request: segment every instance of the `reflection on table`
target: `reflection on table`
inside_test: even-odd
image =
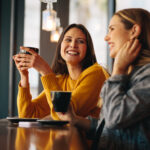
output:
[[[84,139],[82,134],[79,132],[77,128],[69,126],[46,126],[26,127],[19,127],[18,124],[11,124],[6,120],[0,120],[0,150],[88,150],[87,145]]]

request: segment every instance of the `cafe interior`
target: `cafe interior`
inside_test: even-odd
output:
[[[126,1],[118,0],[1,0],[0,3],[0,84],[0,119],[3,119],[7,117],[13,117],[18,116],[16,100],[17,98],[18,84],[20,80],[20,77],[12,57],[20,51],[20,46],[35,47],[39,49],[39,54],[51,65],[54,58],[56,47],[59,37],[63,30],[66,26],[72,23],[76,23],[83,24],[89,31],[93,40],[96,56],[98,63],[105,67],[111,74],[113,61],[109,56],[109,49],[107,44],[104,40],[104,38],[107,33],[107,29],[109,21],[113,14],[117,11],[121,9],[128,8],[142,8],[146,9],[150,11],[150,0],[124,0]],[[28,130],[24,131],[22,128],[17,128],[17,135],[19,136],[12,140],[12,133],[13,127],[10,127],[8,131],[9,133],[9,137],[5,137],[4,141],[7,141],[7,147],[6,145],[2,148],[9,150],[11,146],[16,147],[13,149],[24,150],[33,149],[38,149],[33,143],[39,143],[39,150],[46,149],[50,149],[52,140],[48,142],[43,139],[39,138],[40,136],[44,136],[48,138],[56,136],[63,137],[74,132],[74,129],[68,132],[64,128],[60,133],[56,130],[49,132],[47,128],[43,130]],[[41,83],[40,76],[36,70],[30,68],[29,72],[29,76],[32,98],[34,98],[41,92],[43,88]],[[60,149],[56,146],[63,143],[58,143],[61,142],[65,143],[67,141],[55,141],[56,143],[52,149]],[[28,142],[30,145],[25,144],[23,133],[26,137],[27,140],[32,139],[32,141]],[[31,137],[34,134],[41,135],[38,137]],[[76,141],[79,139],[73,139]],[[82,149],[86,149],[85,147]],[[17,145],[15,144],[20,143]],[[24,147],[23,149],[22,144]]]
[[[150,10],[150,4],[149,0],[127,0],[125,1],[119,0],[56,0],[2,0],[0,2],[0,69],[0,99],[1,103],[0,108],[0,118],[4,118],[8,116],[17,116],[16,98],[17,96],[18,84],[20,79],[19,74],[15,66],[12,56],[19,52],[19,47],[24,46],[37,47],[41,56],[51,65],[54,57],[56,46],[59,36],[62,31],[68,24],[75,23],[80,23],[84,25],[89,31],[92,37],[97,60],[99,64],[100,64],[107,68],[111,74],[113,60],[109,56],[109,50],[104,38],[106,34],[109,21],[114,12],[120,9],[127,8],[142,8]],[[30,77],[29,77],[32,96],[35,97],[42,91],[42,87],[39,74],[33,69],[30,69]],[[47,21],[44,16],[51,15],[55,20],[51,20]]]

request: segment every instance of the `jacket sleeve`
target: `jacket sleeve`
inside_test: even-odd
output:
[[[137,76],[129,80],[129,76],[123,75],[117,75],[113,77],[111,77],[106,81],[104,85],[101,94],[102,99],[103,97],[103,106],[102,113],[105,118],[105,122],[107,127],[110,128],[119,128],[126,127],[141,120],[149,115],[150,113],[150,74],[145,71],[146,72],[139,72],[141,73]]]

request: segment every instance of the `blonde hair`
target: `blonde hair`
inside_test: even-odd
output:
[[[113,15],[116,15],[120,17],[121,21],[124,25],[126,29],[130,29],[132,28],[134,24],[138,24],[141,28],[141,32],[138,38],[140,40],[141,46],[142,44],[141,50],[139,55],[132,65],[135,66],[140,66],[144,65],[148,63],[150,63],[150,12],[146,10],[139,8],[132,8],[128,9],[124,9],[117,12]]]
[[[120,13],[119,13],[121,17],[134,24],[136,24],[136,20],[135,22],[132,18],[130,18],[122,13],[121,11]]]

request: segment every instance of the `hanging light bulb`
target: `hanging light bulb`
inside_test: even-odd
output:
[[[51,31],[56,29],[56,12],[54,10],[48,11],[50,10],[47,10],[43,11],[43,18],[42,25],[42,29],[46,31]]]
[[[63,28],[62,27],[58,27],[58,28],[55,29],[57,30],[51,31],[51,35],[50,38],[51,42],[58,42],[58,41],[63,30]]]
[[[52,31],[56,29],[56,18],[57,14],[55,10],[53,10],[53,6],[52,2],[57,2],[57,0],[40,0],[43,2],[47,3],[47,6],[46,11],[45,9],[42,13],[42,29],[46,31]]]
[[[62,26],[61,28],[60,25],[60,20],[58,17],[56,20],[56,29],[52,31],[51,32],[50,41],[53,42],[58,42],[60,36],[63,30]]]

